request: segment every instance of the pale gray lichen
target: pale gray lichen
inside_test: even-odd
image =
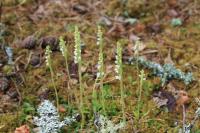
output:
[[[96,126],[98,133],[118,133],[116,132],[125,127],[125,123],[123,122],[121,122],[117,124],[115,124],[107,118],[102,115],[96,114],[95,117],[94,125]]]
[[[176,79],[181,80],[187,85],[193,81],[194,79],[192,73],[189,72],[187,73],[182,72],[181,70],[176,68],[174,65],[170,64],[164,64],[162,67],[160,64],[150,61],[147,60],[142,57],[137,58],[139,59],[135,58],[129,58],[127,63],[132,65],[136,63],[138,60],[138,64],[148,69],[151,69],[152,70],[152,74],[156,76],[161,77],[162,86],[163,85],[167,82],[173,79]]]
[[[38,126],[39,128],[39,133],[58,133],[63,126],[72,124],[72,122],[76,121],[75,117],[67,117],[62,121],[59,120],[59,115],[56,108],[50,101],[46,100],[44,100],[38,108],[37,111],[39,115],[39,117],[34,117],[34,124]]]

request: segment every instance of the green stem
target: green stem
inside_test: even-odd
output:
[[[59,107],[59,100],[57,91],[54,79],[54,75],[52,67],[48,67],[50,68],[51,78],[53,85],[56,97],[57,111]]]
[[[69,71],[68,62],[68,54],[67,56],[68,51],[66,47],[66,52],[64,57],[65,59],[66,67],[66,71],[68,76],[69,82],[71,80]]]
[[[79,80],[80,94],[80,104],[81,118],[81,129],[83,129],[84,123],[84,119],[85,119],[84,115],[83,100],[83,95],[84,89],[82,84],[82,80],[81,65],[81,61],[79,61],[78,64]]]
[[[125,108],[124,95],[123,81],[123,75],[122,77],[123,73],[122,66],[120,68],[120,77],[121,77],[120,81],[120,85],[121,97],[122,113],[123,117],[123,122],[125,123],[126,120],[125,115]]]
[[[103,85],[103,80],[101,76],[100,83],[101,97],[101,101],[103,110],[103,114],[106,116],[105,102],[105,97]]]
[[[95,105],[93,104],[97,103],[97,94],[96,89],[95,89],[98,78],[96,78],[95,81],[94,86],[92,90],[92,99],[93,103],[92,101],[93,105],[92,104],[93,108],[93,112],[96,113],[97,110]]]
[[[140,79],[141,77],[140,82],[139,91],[138,104],[138,120],[140,117],[140,105],[142,92],[143,80],[143,74],[141,74],[141,75]]]

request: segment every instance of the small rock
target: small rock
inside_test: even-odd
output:
[[[80,14],[84,14],[88,12],[88,10],[86,6],[82,4],[77,4],[73,6],[73,10],[79,13]]]
[[[129,18],[125,20],[125,23],[131,24],[131,25],[135,24],[138,20],[135,18]]]
[[[9,80],[6,78],[4,77],[0,79],[0,91],[6,92],[4,91],[8,90],[9,86]]]
[[[160,33],[162,31],[161,24],[157,23],[154,24],[150,25],[149,24],[148,29],[149,31],[155,33]]]
[[[103,25],[110,26],[112,26],[112,24],[111,20],[108,20],[110,19],[104,16],[103,16],[101,17],[100,18],[98,22]]]
[[[179,15],[177,11],[173,9],[171,9],[167,11],[167,15],[171,17],[177,17]]]
[[[34,49],[36,45],[36,38],[32,35],[27,37],[22,41],[22,47],[26,49]]]
[[[39,40],[39,44],[44,50],[48,44],[49,45],[52,51],[53,51],[59,50],[59,42],[57,38],[53,36],[45,36],[47,37],[43,37]]]

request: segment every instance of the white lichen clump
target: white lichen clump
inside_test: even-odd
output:
[[[99,116],[96,116],[94,123],[98,131],[98,133],[115,133],[121,129],[124,128],[125,124],[126,123],[121,122],[117,124],[115,124],[111,121],[107,119],[107,118],[102,115],[97,115]]]
[[[39,115],[39,117],[34,117],[34,120],[35,126],[36,124],[39,128],[39,133],[58,133],[62,127],[66,125],[70,125],[73,122],[77,120],[73,117],[71,118],[67,117],[62,121],[60,123],[59,116],[59,115],[56,108],[50,101],[46,100],[44,100],[38,108],[37,111]]]

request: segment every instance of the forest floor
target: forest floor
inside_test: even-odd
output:
[[[105,71],[104,86],[107,117],[114,122],[119,122],[121,118],[120,91],[118,80],[115,80],[115,54],[117,41],[121,41],[123,48],[123,58],[133,57],[135,52],[134,46],[137,39],[140,38],[141,44],[138,49],[139,55],[150,61],[158,63],[162,65],[167,63],[172,64],[183,72],[191,72],[195,80],[186,86],[181,80],[172,80],[164,85],[160,86],[160,78],[151,75],[151,71],[142,67],[137,68],[137,65],[129,65],[124,63],[123,68],[124,73],[123,78],[125,97],[125,110],[127,123],[124,130],[118,132],[165,133],[173,133],[177,132],[182,128],[183,122],[190,123],[194,118],[198,103],[194,100],[200,97],[200,1],[195,0],[105,0],[5,0],[0,2],[0,94],[0,133],[13,133],[18,126],[27,125],[32,130],[36,128],[33,122],[33,116],[37,115],[37,108],[43,99],[48,99],[55,103],[55,96],[51,79],[51,75],[45,64],[45,47],[50,44],[53,51],[52,55],[53,67],[55,74],[55,80],[58,91],[60,106],[60,116],[71,115],[79,112],[79,93],[77,65],[73,63],[74,49],[74,26],[76,25],[80,28],[81,39],[84,44],[82,54],[83,63],[82,68],[84,95],[84,101],[86,121],[83,132],[92,132],[96,131],[93,121],[92,102],[92,91],[97,70],[96,65],[98,61],[98,46],[96,45],[97,27],[98,24],[102,25],[104,42],[103,44]],[[59,49],[58,41],[60,36],[63,36],[68,46],[70,82],[66,71],[65,62]],[[143,68],[145,71],[146,79],[142,86],[142,95],[140,112],[141,116],[138,118],[134,115],[138,102],[139,74]],[[65,127],[61,132],[79,132],[80,124],[75,123],[73,126]],[[200,122],[196,121],[192,131],[196,133],[200,132]],[[10,47],[13,52],[13,57],[9,58],[14,62],[9,62],[8,51],[6,52]],[[154,102],[157,95],[158,101]],[[186,116],[182,116],[185,112]]]

